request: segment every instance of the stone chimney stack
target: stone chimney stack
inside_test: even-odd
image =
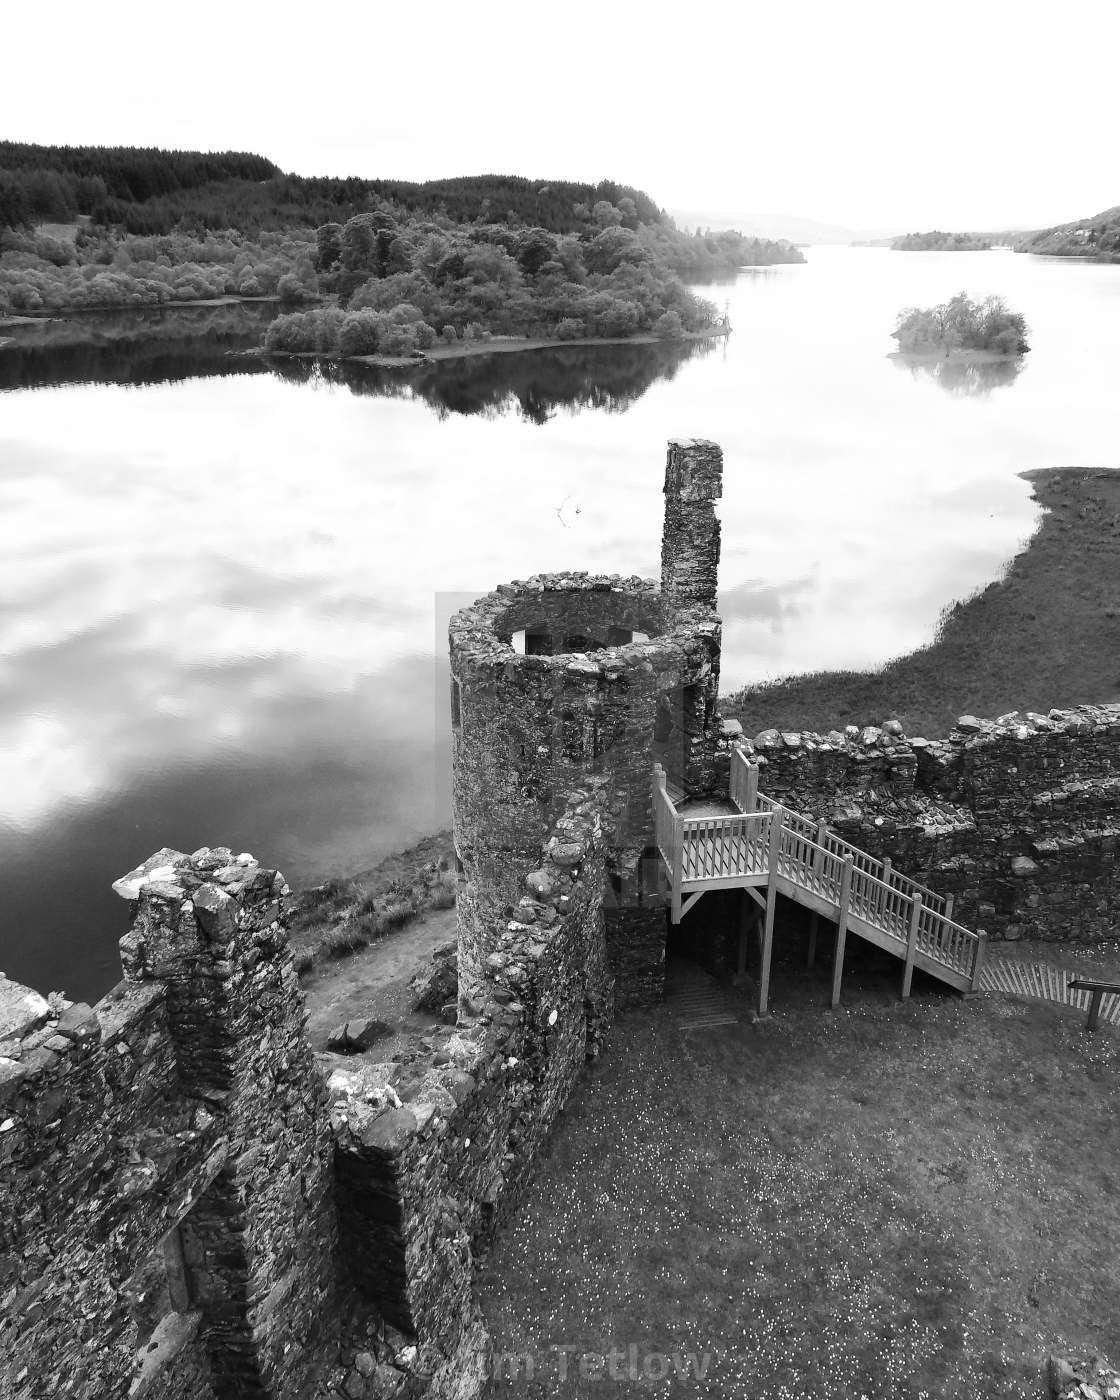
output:
[[[714,442],[697,439],[670,439],[668,447],[664,488],[665,510],[662,546],[662,593],[671,609],[701,605],[716,610],[720,548],[720,524],[713,505],[722,495],[722,449]]]

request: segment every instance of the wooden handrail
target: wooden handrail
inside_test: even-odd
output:
[[[893,870],[889,860],[881,861],[828,830],[822,819],[817,826],[818,831],[824,825],[827,835],[824,845],[842,859],[849,854],[853,857],[853,868],[889,882],[896,883],[898,887],[922,894],[925,905],[940,906],[945,903],[944,897],[925,885]],[[802,826],[807,832],[813,830],[812,821],[786,808],[787,824]],[[759,792],[757,801],[760,809],[772,809],[777,802]],[[876,875],[876,869],[887,871],[888,875]]]
[[[860,919],[906,946],[907,969],[903,994],[907,995],[913,968],[920,954],[968,979],[972,991],[978,987],[986,949],[986,935],[978,934],[951,920],[953,901],[896,872],[889,858],[881,861],[830,832],[824,820],[812,821],[757,791],[757,765],[748,763],[741,750],[732,751],[729,790],[738,811],[703,817],[689,817],[678,811],[668,791],[665,771],[654,764],[653,800],[656,843],[669,869],[676,911],[680,910],[682,882],[696,889],[708,880],[726,882],[739,878],[780,875],[839,908],[846,929],[850,916]]]
[[[1093,1030],[1098,1029],[1102,997],[1107,994],[1120,994],[1120,983],[1110,983],[1082,978],[1074,978],[1069,981],[1069,988],[1079,990],[1088,990],[1091,994],[1086,1029]]]

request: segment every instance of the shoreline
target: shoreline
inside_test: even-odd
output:
[[[945,352],[941,350],[919,351],[904,351],[898,350],[888,353],[887,359],[904,363],[921,365],[944,362],[966,364],[997,363],[1009,363],[1021,359],[1029,350],[1016,353],[1003,353],[987,350],[958,347]]]
[[[268,351],[262,347],[231,353],[247,358],[324,360],[339,364],[359,364],[380,368],[418,368],[431,363],[496,354],[521,353],[537,350],[619,345],[670,345],[725,337],[731,332],[725,328],[688,332],[669,338],[647,332],[627,337],[583,337],[565,340],[543,337],[496,336],[486,341],[459,342],[453,345],[437,345],[428,350],[405,356],[381,355],[377,354],[348,356],[311,351],[298,352]]]
[[[82,306],[53,310],[47,315],[12,314],[0,317],[0,331],[18,327],[58,324],[100,314],[109,314],[159,312],[195,307],[213,307],[246,304],[279,304],[281,299],[278,295],[244,296],[228,294],[218,297],[164,301],[160,302]]]
[[[989,585],[947,607],[934,637],[927,643],[873,671],[839,669],[761,680],[719,697],[720,713],[739,720],[748,735],[770,727],[792,732],[815,731],[900,719],[907,733],[931,740],[946,737],[960,713],[990,716],[1017,710],[1045,713],[1052,707],[1120,701],[1120,683],[1113,661],[1120,643],[1120,468],[1049,467],[1020,472],[1041,512],[1034,532]]]

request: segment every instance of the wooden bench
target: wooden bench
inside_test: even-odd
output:
[[[1110,983],[1078,978],[1069,980],[1069,988],[1079,990],[1087,990],[1091,993],[1091,997],[1087,1023],[1087,1029],[1092,1030],[1098,1028],[1101,1002],[1103,995],[1108,993],[1120,995],[1120,983]]]

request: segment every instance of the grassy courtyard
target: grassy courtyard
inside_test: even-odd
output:
[[[1048,1350],[1120,1354],[1120,1038],[1112,1029],[1086,1034],[1082,1016],[1040,1004],[985,997],[964,1001],[926,985],[906,1004],[873,970],[846,980],[841,1010],[826,1010],[825,968],[811,974],[792,960],[776,969],[771,1020],[683,1033],[671,1006],[624,1016],[600,1065],[577,1091],[540,1165],[529,1199],[496,1242],[479,1280],[482,1304],[498,1353],[531,1355],[534,1370],[491,1382],[492,1397],[659,1395],[739,1397],[747,1400],[887,1400],[976,1396],[1039,1400]],[[709,1357],[704,1378],[681,1376],[689,1352]],[[593,1359],[615,1348],[614,1377]]]

